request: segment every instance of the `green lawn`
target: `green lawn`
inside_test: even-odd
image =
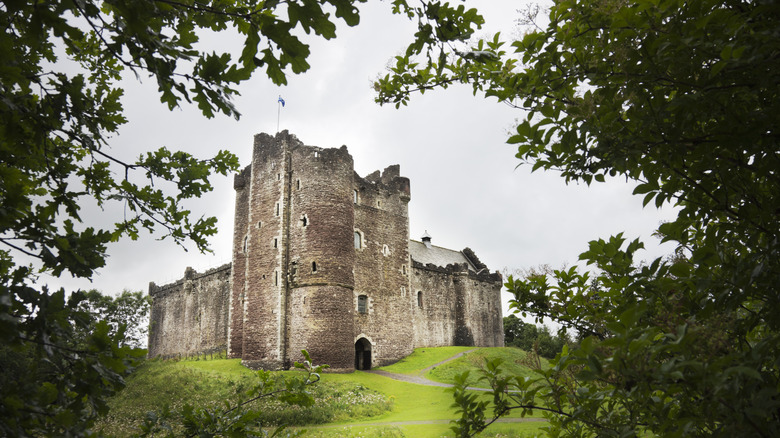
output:
[[[313,408],[297,408],[284,416],[275,410],[272,417],[285,419],[306,429],[306,436],[319,437],[440,437],[453,435],[448,421],[457,417],[452,405],[452,392],[447,388],[421,385],[397,381],[378,375],[358,371],[348,374],[324,374],[322,381],[311,390],[318,401]],[[112,412],[98,424],[102,431],[112,435],[128,436],[148,411],[158,409],[167,404],[174,411],[187,401],[191,404],[201,406],[219,402],[251,387],[256,378],[254,372],[243,367],[238,360],[217,359],[194,361],[148,361],[128,379],[128,387],[110,401]],[[480,349],[468,355],[427,372],[427,377],[447,383],[456,372],[467,369],[475,369],[482,357],[503,357],[514,362],[522,353],[519,349]],[[406,359],[383,369],[403,374],[419,374],[424,369],[458,353],[473,348],[465,347],[420,348]],[[494,424],[481,437],[531,437],[536,435],[546,422]],[[437,424],[396,424],[407,422],[423,422],[439,420]]]
[[[526,352],[520,349],[513,347],[490,347],[486,348],[479,348],[472,352],[452,361],[448,362],[429,371],[424,376],[431,380],[444,383],[453,383],[454,377],[466,371],[470,371],[470,378],[476,381],[473,386],[485,386],[485,382],[481,380],[479,370],[485,363],[486,359],[491,360],[499,358],[503,361],[502,368],[506,373],[528,377],[532,377],[533,373],[525,364]],[[549,362],[545,359],[541,357],[541,367],[547,367]]]
[[[390,372],[402,374],[418,374],[424,369],[432,365],[440,362],[462,352],[474,349],[476,347],[438,347],[434,348],[418,348],[410,355],[391,365],[379,368],[378,369],[384,370]]]

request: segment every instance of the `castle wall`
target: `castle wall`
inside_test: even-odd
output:
[[[413,291],[414,301],[413,319],[414,325],[414,342],[416,347],[432,347],[454,345],[491,347],[496,346],[503,346],[503,326],[500,303],[501,277],[497,274],[485,273],[478,275],[461,265],[449,265],[445,267],[430,265],[424,265],[414,262],[412,269],[411,286]],[[417,294],[421,292],[421,300],[418,301]]]
[[[227,264],[200,274],[188,267],[183,279],[169,285],[158,286],[150,282],[149,291],[152,301],[149,336],[149,357],[163,356],[168,357],[180,355],[184,356],[198,353],[218,351],[226,348],[227,342],[231,265]]]
[[[245,295],[247,286],[248,252],[250,243],[249,234],[249,201],[251,178],[251,166],[247,166],[244,170],[234,177],[234,189],[236,193],[234,220],[233,246],[230,301],[229,305],[228,356],[232,358],[238,358],[242,357],[243,337],[243,331]]]
[[[412,322],[409,316],[412,309],[409,290],[408,213],[408,203],[410,199],[409,179],[400,176],[400,170],[398,165],[388,167],[381,175],[376,171],[364,179],[355,174],[352,200],[355,212],[355,229],[361,236],[361,248],[355,250],[355,288],[352,298],[352,307],[355,313],[354,342],[363,337],[371,343],[371,367],[380,366],[394,362],[412,352],[414,346],[409,341],[412,337]],[[362,313],[360,307],[361,295],[367,300]]]

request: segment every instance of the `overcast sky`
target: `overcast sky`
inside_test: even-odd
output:
[[[242,96],[235,102],[242,116],[239,122],[222,115],[207,121],[193,105],[169,112],[159,101],[153,79],[128,80],[124,102],[128,122],[112,140],[112,154],[130,162],[142,152],[159,148],[180,149],[205,158],[224,148],[239,156],[242,168],[249,164],[254,134],[277,132],[277,97],[281,94],[287,105],[281,110],[280,129],[287,129],[307,145],[330,147],[347,146],[361,177],[392,164],[400,164],[402,175],[411,179],[410,236],[417,240],[427,230],[436,245],[458,250],[468,246],[493,270],[522,268],[541,264],[572,265],[590,240],[624,232],[627,237],[644,239],[648,250],[639,257],[650,259],[670,252],[673,248],[660,246],[651,234],[661,221],[673,218],[672,209],[642,208],[641,197],[630,195],[634,185],[615,179],[594,186],[568,185],[555,173],[530,172],[529,167],[517,167],[516,148],[505,143],[516,119],[524,114],[494,100],[473,96],[469,87],[458,86],[414,96],[408,107],[378,106],[370,82],[384,72],[389,60],[407,46],[416,26],[405,18],[392,15],[388,3],[375,1],[361,7],[361,24],[355,28],[340,26],[336,40],[311,42],[311,69],[303,75],[289,77],[289,85],[278,88],[260,74],[240,88]],[[214,255],[200,255],[191,247],[187,253],[171,242],[145,237],[134,242],[124,241],[110,247],[108,263],[90,282],[42,277],[54,285],[97,289],[113,295],[125,289],[146,291],[150,280],[162,285],[181,278],[187,265],[201,271],[230,262],[234,194],[231,177],[214,177],[214,191],[188,206],[197,215],[218,216],[220,232],[210,240]],[[483,36],[499,31],[512,35],[520,1],[492,0],[466,2],[479,8],[487,20]],[[121,221],[122,209],[101,211],[89,210],[90,219],[100,223]],[[218,36],[207,42],[219,49],[236,43],[229,38]]]

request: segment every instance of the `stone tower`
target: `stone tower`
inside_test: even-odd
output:
[[[262,133],[255,137],[252,164],[235,178],[236,202],[228,352],[231,357],[241,357],[248,366],[268,368],[286,367],[302,357],[299,350],[306,348],[321,363],[327,363],[336,369],[352,369],[354,353],[353,328],[354,252],[353,162],[345,147],[333,150],[304,146],[298,139],[284,131],[275,137]]]

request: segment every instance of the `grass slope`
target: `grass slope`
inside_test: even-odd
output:
[[[436,367],[425,373],[425,377],[434,381],[452,384],[455,376],[466,371],[470,371],[470,377],[474,382],[474,386],[485,387],[486,383],[480,376],[479,371],[487,360],[501,359],[504,372],[508,374],[532,377],[533,373],[526,365],[526,351],[513,347],[486,347],[477,349],[459,358]],[[541,367],[548,367],[548,360],[541,358]]]
[[[357,371],[350,374],[324,374],[321,382],[313,388],[318,405],[303,412],[280,413],[281,406],[264,407],[270,416],[297,424],[308,424],[306,436],[317,437],[433,437],[452,436],[449,420],[457,418],[452,402],[452,392],[447,388],[421,385],[397,381],[379,375]],[[186,403],[198,406],[217,403],[251,387],[255,378],[254,373],[240,365],[240,361],[222,359],[203,361],[148,361],[129,378],[127,388],[110,401],[111,411],[99,424],[103,432],[113,435],[128,436],[148,411],[157,410],[168,404],[172,411]],[[429,379],[449,383],[454,375],[467,369],[476,370],[484,357],[502,357],[512,368],[523,354],[521,350],[504,348],[481,348],[461,358],[437,367],[426,374]],[[439,348],[421,348],[405,359],[384,369],[391,372],[418,375],[425,369],[471,347],[443,347]],[[545,422],[494,424],[481,437],[529,437],[538,435]],[[432,421],[436,424],[418,424]]]

